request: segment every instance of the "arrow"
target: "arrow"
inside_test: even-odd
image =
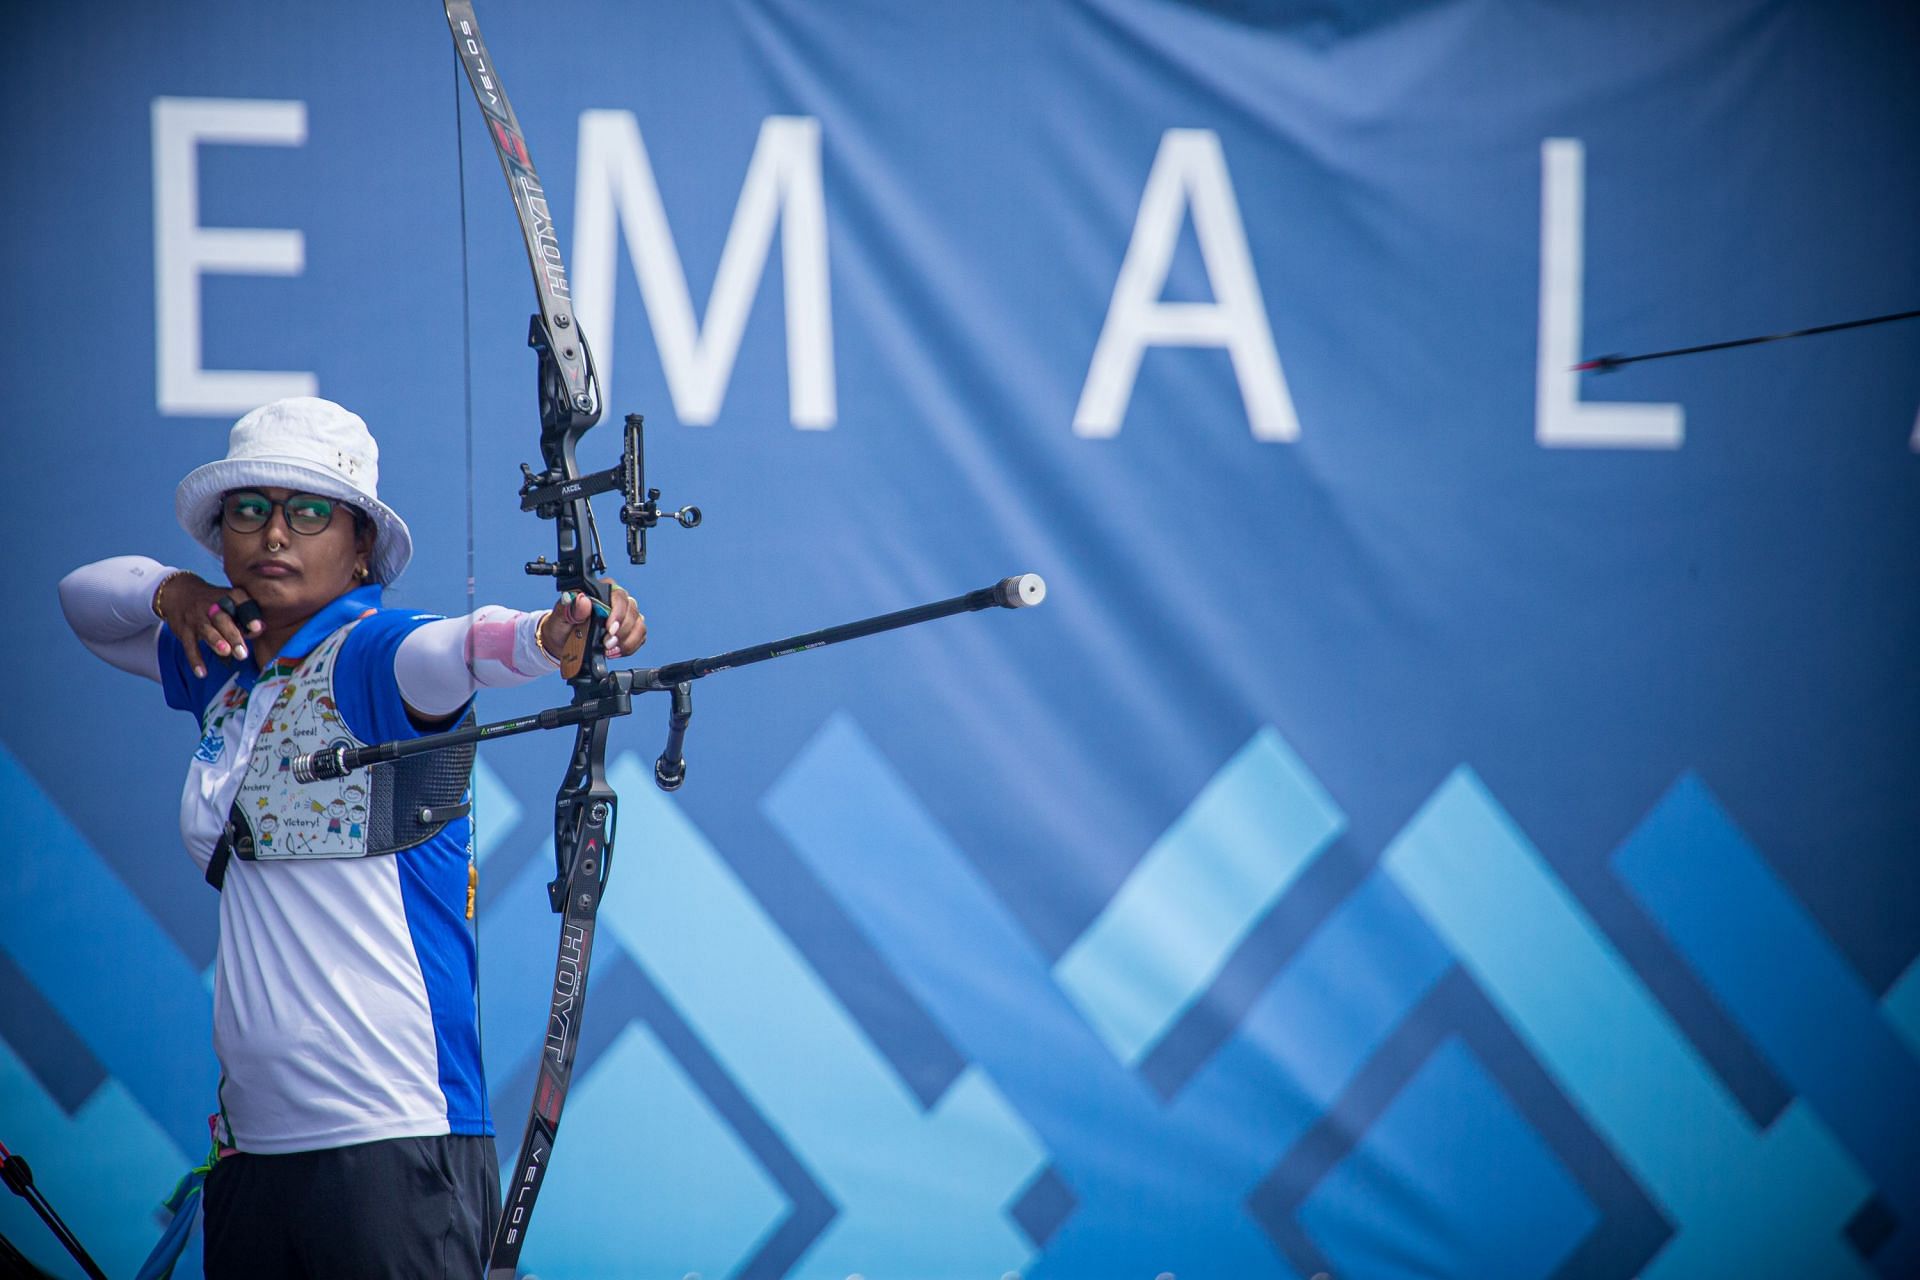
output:
[[[1610,354],[1574,365],[1571,370],[1578,372],[1610,372],[1628,364],[1773,342],[1887,323],[1920,317],[1920,309],[1900,312],[1774,334],[1632,355]]]

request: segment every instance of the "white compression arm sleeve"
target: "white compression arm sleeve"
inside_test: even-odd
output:
[[[444,619],[418,627],[403,640],[395,656],[395,678],[406,705],[424,717],[435,718],[449,716],[471,698],[476,689],[515,687],[557,670],[560,665],[540,648],[536,636],[545,612],[521,612],[497,606],[484,606],[468,616]]]
[[[118,556],[80,567],[62,578],[58,588],[63,613],[75,634],[90,651],[121,670],[156,681],[160,679],[156,644],[161,623],[152,612],[153,595],[162,581],[177,570],[144,556]]]

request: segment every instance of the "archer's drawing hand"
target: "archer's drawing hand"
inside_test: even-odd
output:
[[[250,621],[244,632],[233,616],[235,611],[251,597],[240,587],[210,584],[191,572],[182,572],[167,577],[156,592],[156,612],[182,645],[197,676],[207,675],[201,656],[202,644],[230,663],[248,657],[247,635],[258,635],[263,625],[257,617]]]

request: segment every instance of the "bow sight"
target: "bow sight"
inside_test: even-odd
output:
[[[535,474],[527,464],[521,464],[523,482],[519,492],[522,510],[533,512],[543,519],[558,519],[562,503],[619,489],[625,499],[619,516],[627,531],[629,561],[637,566],[646,563],[646,531],[655,527],[663,515],[690,529],[701,525],[702,513],[696,505],[662,513],[658,504],[662,491],[644,487],[644,415],[628,414],[625,419],[625,440],[622,459],[615,467],[569,480],[552,468]],[[524,566],[530,576],[556,576],[560,568],[542,556]],[[593,572],[603,572],[596,533],[589,543],[593,549]],[[591,524],[591,506],[586,509]]]

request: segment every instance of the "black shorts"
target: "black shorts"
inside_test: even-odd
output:
[[[208,1280],[266,1280],[280,1277],[328,1280],[365,1277],[369,1280],[478,1280],[483,1276],[491,1237],[500,1212],[498,1165],[491,1137],[443,1136],[393,1139],[324,1150],[276,1155],[237,1154],[217,1161],[204,1188],[205,1274]]]

